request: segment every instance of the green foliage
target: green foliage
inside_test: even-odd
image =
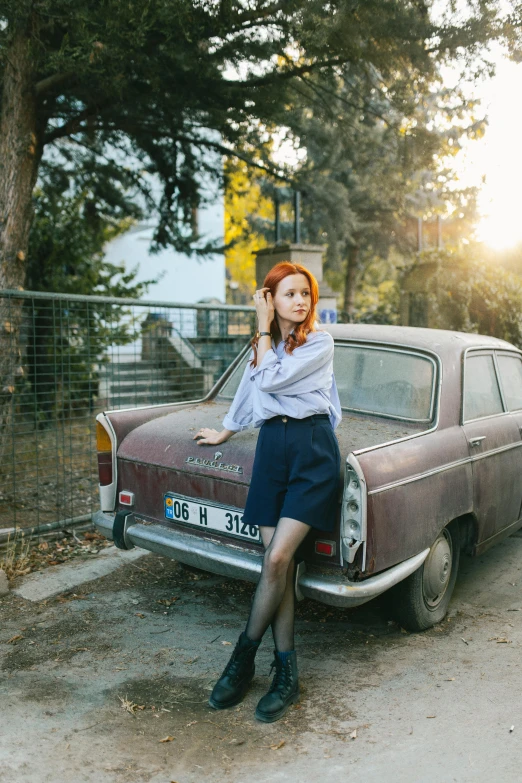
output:
[[[522,281],[519,276],[502,269],[497,264],[486,261],[481,257],[482,250],[479,246],[473,245],[458,254],[442,251],[425,254],[423,260],[434,263],[434,270],[429,278],[427,292],[431,311],[430,320],[433,326],[467,332],[473,332],[495,336],[522,348]]]
[[[383,259],[377,255],[363,263],[363,271],[355,295],[355,302],[356,322],[361,323],[397,324],[399,319],[400,289],[398,275],[393,252],[388,259]]]
[[[267,129],[287,127],[302,144],[300,115],[307,106],[318,120],[325,106],[339,116],[339,127],[347,128],[364,103],[362,126],[371,134],[377,131],[368,118],[379,116],[381,102],[395,106],[399,115],[411,116],[417,93],[426,95],[426,87],[436,76],[438,64],[472,56],[477,63],[482,46],[492,39],[506,40],[514,51],[518,45],[518,17],[502,20],[495,0],[464,3],[458,19],[450,5],[444,17],[436,23],[430,15],[430,3],[371,0],[354,5],[350,0],[300,0],[245,2],[235,0],[42,0],[3,0],[0,16],[0,89],[15,36],[25,37],[31,47],[38,150],[50,145],[66,150],[91,150],[95,167],[102,173],[108,159],[111,167],[130,170],[149,210],[158,209],[157,247],[171,245],[181,251],[206,253],[215,249],[193,233],[193,212],[209,198],[209,182],[222,183],[222,154],[231,153],[275,175],[293,179],[292,167],[274,163],[266,143]],[[431,137],[424,127],[410,134],[412,155],[417,144],[428,150]],[[144,173],[155,173],[162,183],[161,195],[154,194]],[[334,185],[329,204],[336,198]],[[341,100],[331,98],[341,90]]]
[[[35,194],[35,215],[31,233],[27,285],[30,291],[57,292],[73,295],[70,300],[34,299],[26,303],[26,317],[29,323],[25,362],[28,372],[20,401],[21,409],[35,417],[42,424],[70,414],[78,407],[93,407],[98,386],[98,368],[108,347],[128,343],[138,336],[141,324],[128,318],[131,311],[126,307],[73,299],[78,295],[140,298],[147,289],[148,283],[135,283],[135,271],[125,269],[124,265],[109,264],[104,258],[104,244],[128,228],[138,213],[133,204],[108,193],[102,198],[98,190],[98,183],[90,181],[87,171],[75,171],[75,179],[67,177],[61,168],[59,177],[52,167],[42,179],[42,187]]]

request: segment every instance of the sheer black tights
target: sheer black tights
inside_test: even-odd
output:
[[[294,581],[295,567],[294,554],[310,530],[310,526],[292,518],[281,518],[276,528],[261,527],[261,535],[266,548],[260,580],[255,593],[249,618],[246,629],[246,636],[255,641],[260,640],[271,623],[276,650],[289,651],[294,649]]]

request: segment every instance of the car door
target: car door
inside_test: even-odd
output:
[[[506,409],[499,384],[496,361],[493,351],[473,351],[466,354],[464,362],[463,406],[463,429],[466,436],[472,465],[473,485],[473,507],[478,523],[478,550],[486,548],[496,536],[518,520],[522,497],[522,486],[520,480],[519,460],[522,459],[520,431],[516,420]]]

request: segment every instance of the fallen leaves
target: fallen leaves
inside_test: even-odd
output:
[[[272,750],[278,750],[285,746],[285,740],[281,740],[279,743],[271,745],[270,748]]]
[[[7,644],[13,644],[20,640],[24,639],[24,636],[21,634],[16,634],[8,640],[7,639]]]
[[[349,735],[352,740],[357,738],[357,729],[356,729]]]
[[[131,715],[135,716],[137,710],[144,710],[146,705],[138,705],[128,699],[127,696],[123,697],[119,696],[122,708]]]
[[[69,533],[67,537],[58,538],[52,537],[48,540],[38,541],[23,538],[23,529],[20,536],[9,543],[7,551],[2,560],[2,567],[10,579],[69,561],[75,558],[98,553],[101,549],[113,546],[113,542],[108,540],[97,531],[88,531],[83,534],[83,538],[79,538],[77,533]]]
[[[496,641],[497,644],[510,644],[511,642],[512,641],[505,637],[492,637],[487,640],[489,641]]]
[[[174,736],[168,735],[167,736],[159,740],[160,743],[165,743],[173,741],[175,738]]]
[[[163,605],[168,608],[174,604],[179,598],[178,596],[173,596],[172,598],[168,599],[167,598],[161,599],[158,600],[157,603]]]
[[[232,644],[231,642],[227,641],[222,641],[221,644],[225,646],[231,646]]]

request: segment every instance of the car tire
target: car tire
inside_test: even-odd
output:
[[[453,523],[443,529],[433,544],[427,557],[422,566],[390,591],[390,607],[395,620],[406,630],[415,632],[425,630],[442,621],[446,614],[457,576],[460,552],[460,539],[458,523]]]

